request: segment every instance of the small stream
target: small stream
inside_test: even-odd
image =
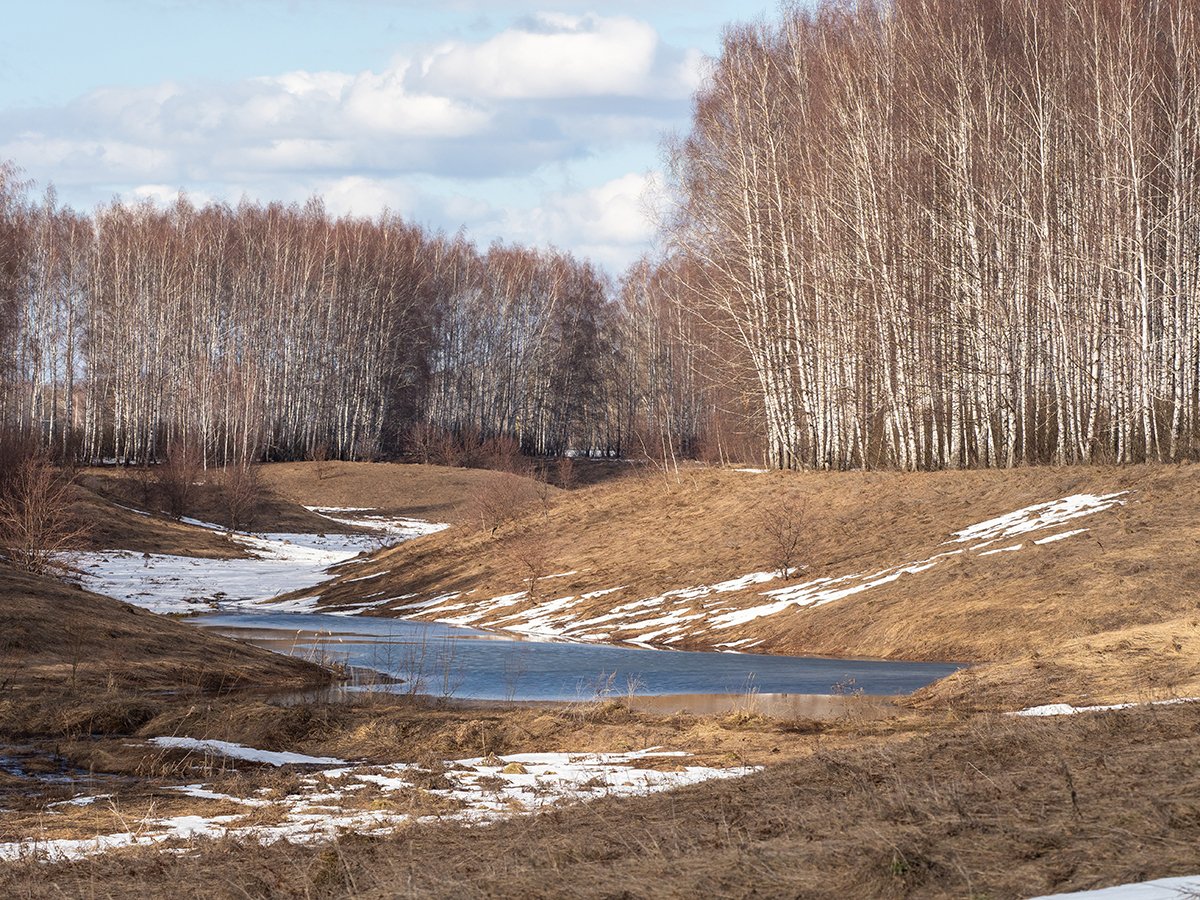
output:
[[[322,663],[337,663],[390,676],[380,681],[402,680],[400,684],[358,685],[362,689],[377,689],[469,700],[541,701],[579,701],[607,697],[685,695],[776,698],[780,695],[852,695],[881,696],[906,694],[959,669],[957,664],[657,650],[600,644],[536,641],[456,626],[396,619],[279,612],[226,612],[192,617],[190,623],[276,651]]]

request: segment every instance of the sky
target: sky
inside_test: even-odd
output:
[[[7,10],[0,36],[0,160],[10,160],[41,187],[53,181],[61,201],[82,210],[118,197],[170,203],[181,189],[195,201],[303,201],[318,193],[333,214],[375,215],[386,209],[436,230],[465,233],[483,247],[495,240],[563,249],[592,260],[615,275],[651,246],[662,179],[663,139],[687,131],[692,98],[727,24],[773,16],[778,0],[541,0],[23,0]]]

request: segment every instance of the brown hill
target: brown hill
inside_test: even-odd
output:
[[[1136,680],[1187,685],[1200,676],[1191,642],[1200,591],[1200,470],[1187,465],[924,473],[756,473],[706,468],[687,469],[679,480],[652,473],[568,493],[495,529],[461,527],[395,548],[355,571],[355,576],[384,571],[370,589],[388,592],[376,614],[428,618],[601,640],[631,640],[697,649],[733,644],[760,652],[986,661],[1064,654],[1083,672],[1106,667],[1095,660],[1143,657]],[[1093,507],[1072,513],[1071,501],[1050,510],[1068,513],[1040,528],[1037,508],[1018,518],[1015,534],[954,542],[955,532],[1025,508],[1079,496],[1099,498]],[[770,575],[779,562],[763,522],[789,514],[788,510],[804,511],[796,564],[804,569],[789,581]],[[341,579],[323,589],[324,606],[362,601],[360,585]],[[765,592],[782,589],[801,595],[854,588],[822,605],[801,606]],[[1073,697],[1106,697],[1102,680],[1094,693],[1077,683]],[[1127,629],[1136,631],[1138,653],[1122,651]],[[1120,665],[1119,690],[1128,694],[1132,669]],[[760,582],[716,585],[758,572]],[[1014,677],[1037,695],[1037,677]],[[709,585],[708,593],[682,590]]]
[[[265,651],[49,578],[31,576],[0,563],[0,734],[88,733],[107,724],[100,719],[110,715],[113,727],[129,727],[128,717],[154,714],[152,698],[218,693],[259,688],[278,689],[328,682],[330,673],[313,665]]]

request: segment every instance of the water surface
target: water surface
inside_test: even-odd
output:
[[[960,668],[955,664],[843,659],[729,653],[656,650],[611,645],[538,641],[462,627],[407,620],[303,613],[241,612],[196,616],[189,622],[263,647],[320,662],[337,662],[382,673],[404,682],[391,690],[465,699],[575,701],[607,696],[714,695],[894,695],[907,694]]]

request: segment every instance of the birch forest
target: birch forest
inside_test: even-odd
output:
[[[370,219],[331,216],[322,206],[109,204],[86,215],[59,206],[52,189],[36,195],[13,168],[0,168],[0,405],[4,423],[77,460],[152,461],[178,440],[203,448],[206,459],[395,456],[448,434],[467,444],[506,439],[528,454],[597,453],[754,461],[777,467],[925,469],[1195,459],[1200,447],[1200,6],[1187,0],[833,0],[785,9],[773,22],[731,27],[695,101],[691,130],[669,144],[669,204],[658,250],[617,280],[562,252],[508,246],[478,247],[387,215]]]
[[[1200,6],[1189,0],[867,0],[791,10],[773,24],[729,29],[711,78],[696,99],[693,130],[674,145],[672,173],[676,202],[669,228],[672,276],[657,301],[692,317],[710,390],[720,385],[756,424],[767,460],[774,466],[931,468],[1194,458],[1200,435],[1200,307],[1196,290],[1200,252]]]
[[[464,240],[429,234],[396,218],[332,218],[319,204],[195,208],[182,199],[169,209],[116,203],[86,217],[59,207],[51,190],[34,203],[12,169],[0,169],[0,338],[4,352],[0,400],[5,424],[71,459],[141,462],[159,459],[173,443],[202,449],[205,460],[302,459],[320,453],[349,459],[401,454],[418,434],[450,435],[473,446],[502,436],[530,454],[562,453],[571,443],[619,452],[620,430],[611,393],[613,368],[602,348],[619,337],[620,323],[609,314],[606,282],[589,264],[560,253],[496,246],[482,253]]]

